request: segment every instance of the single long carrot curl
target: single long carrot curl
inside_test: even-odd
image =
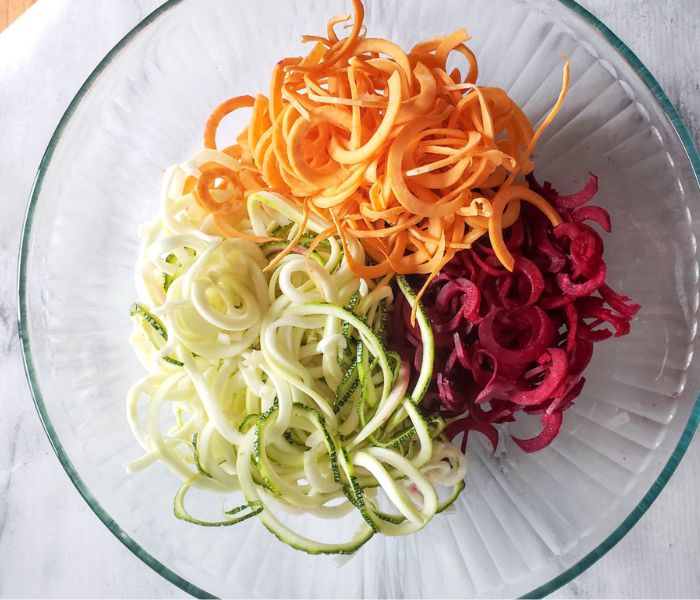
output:
[[[206,147],[215,148],[219,124],[229,111],[252,107],[249,125],[225,151],[240,164],[236,173],[207,175],[205,167],[195,192],[204,209],[214,213],[223,235],[237,235],[237,214],[228,203],[214,203],[205,188],[219,176],[226,177],[238,198],[265,187],[278,191],[333,223],[340,238],[356,237],[376,264],[366,265],[351,261],[351,268],[360,277],[373,278],[395,273],[429,275],[428,282],[460,250],[468,247],[487,233],[498,259],[510,270],[513,262],[503,239],[503,231],[517,219],[521,199],[536,205],[555,225],[561,220],[553,206],[515,179],[532,171],[530,155],[539,137],[561,108],[568,84],[569,65],[565,58],[561,96],[536,132],[519,106],[501,88],[476,85],[478,66],[474,55],[465,44],[470,38],[464,29],[416,44],[408,53],[389,40],[365,37],[364,10],[361,0],[353,0],[354,18],[348,37],[338,37],[336,26],[350,19],[346,16],[331,18],[325,36],[304,36],[313,46],[305,57],[282,58],[273,70],[268,98],[244,96],[227,100],[215,109],[204,130]],[[461,56],[467,73],[447,66],[455,54]]]

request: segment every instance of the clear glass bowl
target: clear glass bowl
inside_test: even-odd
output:
[[[233,528],[200,528],[174,519],[171,506],[177,483],[162,467],[127,477],[121,465],[139,454],[124,415],[124,393],[142,371],[127,343],[130,326],[127,309],[134,296],[132,272],[137,250],[136,226],[155,213],[162,169],[186,157],[200,145],[202,124],[213,106],[229,96],[266,90],[269,71],[279,57],[301,52],[300,34],[322,31],[327,17],[347,11],[349,2],[324,0],[221,2],[217,0],[171,0],[142,22],[109,53],[78,93],[59,125],[42,162],[28,210],[22,246],[20,284],[21,332],[28,376],[41,418],[59,457],[81,494],[112,532],[151,567],[191,594],[245,597],[439,597],[545,595],[571,579],[606,552],[632,527],[665,485],[687,447],[700,418],[697,348],[698,270],[695,235],[700,209],[697,175],[700,159],[674,108],[641,62],[601,23],[571,0],[446,0],[437,5],[419,0],[369,1],[367,23],[370,33],[406,44],[467,26],[481,66],[480,82],[505,87],[536,123],[550,107],[560,85],[562,53],[571,60],[572,84],[566,104],[540,145],[537,155],[538,173],[566,191],[580,187],[591,170],[601,178],[599,201],[611,212],[614,228],[605,245],[611,284],[644,305],[628,337],[598,345],[582,396],[566,415],[563,432],[547,450],[527,456],[506,442],[504,451],[494,456],[476,435],[470,442],[468,486],[453,512],[438,517],[420,534],[401,539],[375,538],[342,568],[330,558],[306,556],[279,543],[255,519]]]

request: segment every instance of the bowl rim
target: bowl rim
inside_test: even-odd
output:
[[[82,100],[94,83],[121,51],[142,31],[161,16],[180,4],[184,0],[166,0],[131,29],[100,61],[72,99],[57,125],[38,167],[25,214],[20,244],[18,276],[18,326],[25,374],[36,409],[48,438],[62,466],[79,493],[103,524],[135,555],[157,573],[187,593],[198,598],[216,598],[212,594],[185,579],[160,562],[126,533],[101,505],[83,481],[65,449],[49,416],[38,381],[30,344],[27,292],[27,269],[33,219],[47,171],[65,129]],[[666,485],[686,451],[700,422],[700,398],[699,394],[687,423],[671,456],[650,488],[628,516],[594,549],[560,574],[523,596],[527,598],[540,598],[550,594],[582,573],[615,546],[632,528],[648,509]],[[647,87],[670,121],[686,152],[697,183],[700,188],[700,155],[689,132],[675,107],[652,74],[630,48],[609,28],[599,19],[575,0],[553,0],[576,14],[606,39],[611,46],[630,66]]]

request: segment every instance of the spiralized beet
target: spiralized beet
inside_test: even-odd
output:
[[[513,275],[505,279],[500,291],[500,302],[507,308],[512,309],[518,306],[531,305],[535,304],[541,295],[544,289],[544,278],[540,269],[531,260],[519,255],[515,261]]]
[[[520,370],[522,365],[526,365],[535,360],[545,351],[551,342],[555,333],[553,324],[544,310],[536,306],[510,310],[505,308],[493,310],[480,324],[478,330],[478,338],[482,347],[491,353],[495,363],[501,366],[501,371]]]
[[[543,428],[540,434],[533,438],[527,439],[523,439],[512,436],[513,441],[524,451],[528,453],[538,451],[549,445],[558,434],[562,424],[563,418],[562,410],[549,414],[544,414],[541,419]]]
[[[616,311],[625,317],[629,320],[635,316],[641,307],[639,304],[631,303],[631,299],[612,290],[608,285],[604,283],[600,287],[598,291],[603,299]]]
[[[598,190],[598,177],[592,173],[589,173],[590,177],[583,189],[571,195],[560,195],[550,186],[552,202],[557,209],[571,209],[579,207],[588,202],[594,197]]]
[[[466,452],[467,443],[469,430],[475,430],[485,435],[490,442],[495,453],[498,444],[499,436],[498,430],[490,423],[486,421],[480,421],[474,418],[473,414],[469,414],[468,416],[457,420],[451,423],[446,429],[447,435],[452,438],[456,437],[460,433],[464,433],[461,444],[462,451]]]
[[[572,215],[575,222],[583,222],[587,220],[596,222],[605,232],[610,233],[612,226],[610,217],[606,210],[601,207],[595,206],[583,206],[574,210]]]
[[[503,268],[486,240],[456,255],[431,282],[422,300],[434,331],[436,355],[433,380],[422,404],[427,411],[439,411],[447,418],[456,417],[445,430],[452,439],[462,434],[462,448],[466,448],[468,433],[473,430],[487,437],[495,451],[500,434],[495,425],[514,421],[517,413],[540,415],[542,431],[531,439],[512,438],[525,453],[544,449],[559,433],[564,411],[572,405],[586,384],[582,375],[592,357],[594,343],[629,333],[631,320],[641,307],[605,284],[607,270],[603,255],[603,241],[593,225],[610,232],[610,215],[601,207],[586,205],[598,190],[598,179],[593,173],[581,192],[560,196],[548,181],[541,185],[530,175],[527,183],[557,208],[564,222],[555,228],[536,208],[523,204],[519,217],[507,234],[506,243],[515,260],[513,273]],[[410,323],[411,308],[398,293],[388,323],[389,343],[413,367],[412,378],[416,379],[423,355],[419,329]],[[417,276],[412,283],[418,288],[424,283]]]
[[[542,373],[543,376],[540,382],[532,389],[520,389],[510,396],[510,400],[520,406],[527,406],[543,404],[549,398],[553,397],[561,387],[568,373],[568,362],[566,350],[556,348],[552,348],[548,350],[549,358],[549,365]],[[539,376],[539,371],[534,375]],[[527,372],[524,377],[527,379]]]

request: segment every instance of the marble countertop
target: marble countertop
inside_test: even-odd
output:
[[[26,202],[40,158],[66,105],[102,56],[132,27],[159,4],[161,0],[41,0],[0,36],[0,181],[4,183],[0,198],[0,394],[0,597],[184,597],[183,593],[136,558],[104,527],[70,483],[51,448],[32,403],[22,367],[16,320],[16,267],[20,233]],[[700,571],[696,565],[700,554],[700,439],[696,436],[677,472],[651,509],[621,542],[589,570],[556,593],[554,597],[700,597]],[[606,23],[635,51],[657,78],[692,131],[697,144],[700,137],[700,86],[696,65],[700,64],[700,0],[579,0]]]

